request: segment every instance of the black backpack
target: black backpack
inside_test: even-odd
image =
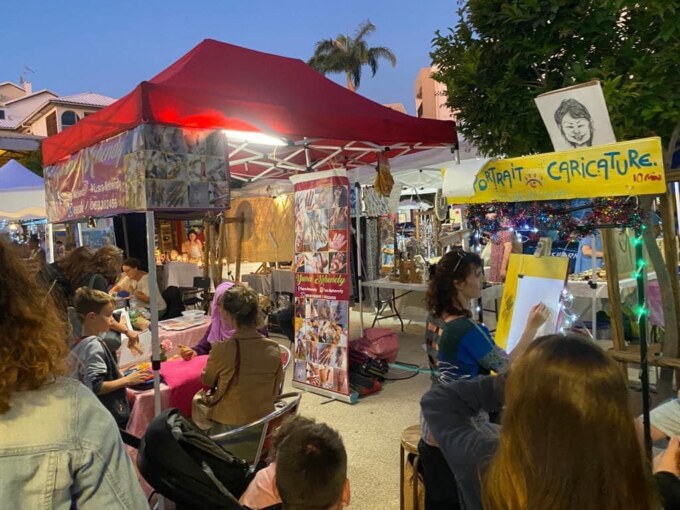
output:
[[[149,425],[139,447],[137,462],[141,474],[156,491],[176,503],[178,509],[193,509],[242,510],[238,500],[245,490],[252,477],[248,472],[248,465],[245,461],[238,459],[222,448],[186,418],[175,407],[164,411],[153,419]]]

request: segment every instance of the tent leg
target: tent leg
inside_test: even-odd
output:
[[[364,336],[363,305],[363,289],[361,284],[362,282],[362,264],[361,241],[361,186],[358,181],[355,186],[357,192],[356,203],[356,235],[357,257],[357,281],[360,318],[361,335]]]
[[[53,226],[50,222],[46,226],[46,242],[48,250],[48,260],[47,258],[48,263],[52,263],[55,261],[54,250]]]
[[[154,416],[160,414],[161,410],[160,377],[160,349],[158,325],[158,297],[156,292],[152,290],[150,293],[150,310],[151,314],[150,329],[152,337],[152,365],[154,385]],[[148,271],[149,280],[153,290],[157,280],[157,273],[155,261],[155,219],[153,211],[146,211],[146,220],[147,250],[149,264]]]
[[[124,246],[126,255],[129,256],[130,252],[129,245],[128,233],[126,217],[125,215],[122,215],[123,236],[124,238]]]
[[[78,246],[80,247],[84,246],[83,241],[82,223],[76,223],[76,229]]]

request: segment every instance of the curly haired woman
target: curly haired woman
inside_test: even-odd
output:
[[[96,508],[135,509],[148,507],[129,458],[124,448],[113,418],[92,393],[77,381],[61,377],[66,371],[67,341],[67,326],[55,307],[54,300],[45,296],[44,289],[32,278],[11,246],[0,240],[0,373],[0,491],[3,508]]]

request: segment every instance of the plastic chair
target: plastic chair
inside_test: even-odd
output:
[[[236,439],[242,437],[249,432],[254,432],[260,430],[259,444],[252,462],[248,459],[250,465],[250,469],[253,473],[261,461],[268,456],[272,433],[278,428],[285,418],[296,415],[298,411],[299,404],[301,400],[302,394],[298,392],[291,392],[279,396],[275,402],[275,410],[271,413],[256,421],[233,430],[210,436],[213,441],[217,442],[220,446],[229,451],[229,445]]]

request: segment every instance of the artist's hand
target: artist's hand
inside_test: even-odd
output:
[[[346,242],[345,235],[341,233],[334,233],[331,237],[328,244],[328,249],[336,251],[341,251],[344,249]]]
[[[533,306],[529,312],[529,316],[527,320],[526,327],[528,330],[537,331],[550,317],[551,312],[543,303],[539,303]]]
[[[672,437],[669,442],[668,446],[665,451],[654,458],[653,467],[653,471],[655,474],[659,472],[669,472],[680,477],[680,468],[678,462],[678,454],[680,450],[680,440],[676,437]]]

